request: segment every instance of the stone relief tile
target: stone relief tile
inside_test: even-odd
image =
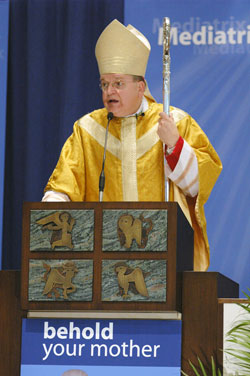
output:
[[[93,260],[43,260],[29,259],[29,280],[28,301],[92,301],[93,268]]]
[[[30,210],[30,251],[93,251],[94,247],[94,210]]]
[[[124,210],[103,210],[103,251],[150,251],[161,252],[167,250],[167,210]]]
[[[102,301],[133,301],[166,302],[166,260],[102,260]]]

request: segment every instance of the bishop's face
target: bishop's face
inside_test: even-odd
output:
[[[145,83],[142,81],[134,81],[133,76],[129,75],[119,74],[103,74],[100,78],[100,85],[102,89],[102,97],[104,105],[108,112],[112,112],[116,117],[122,117],[127,116],[133,114],[137,111],[141,104],[145,88]]]

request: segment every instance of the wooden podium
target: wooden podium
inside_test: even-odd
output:
[[[22,288],[22,309],[29,311],[57,310],[62,311],[68,310],[139,311],[181,311],[181,271],[193,269],[193,231],[176,203],[151,203],[28,203],[24,205],[23,218]]]
[[[0,271],[0,300],[6,304],[0,305],[2,324],[0,339],[2,345],[0,373],[18,376],[20,368],[21,317],[55,317],[50,315],[56,313],[57,317],[68,312],[72,315],[79,314],[84,318],[88,314],[96,315],[114,313],[122,318],[127,317],[130,313],[151,315],[178,312],[182,318],[182,370],[192,375],[188,360],[197,365],[197,354],[208,367],[212,354],[218,367],[222,368],[223,334],[222,330],[223,318],[222,311],[218,303],[218,298],[238,298],[238,284],[216,272],[193,272],[193,232],[177,203],[157,203],[25,203],[23,210],[23,244],[21,276],[19,271]],[[15,358],[13,353],[15,347]]]

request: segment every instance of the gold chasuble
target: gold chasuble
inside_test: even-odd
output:
[[[115,118],[110,122],[109,129],[105,167],[105,187],[102,201],[165,201],[164,162],[163,145],[157,133],[159,114],[162,110],[162,105],[149,101],[149,107],[143,116],[134,116],[123,118]],[[107,122],[107,109],[101,109],[84,116],[75,123],[73,132],[64,145],[57,165],[47,184],[45,191],[51,190],[67,194],[72,201],[99,201],[99,178],[102,166],[103,152]],[[189,221],[193,227],[195,235],[194,256],[194,270],[206,270],[209,265],[209,248],[206,230],[206,221],[204,211],[204,205],[207,200],[221,170],[222,166],[218,156],[206,136],[196,122],[186,113],[176,108],[170,107],[181,136],[186,140],[196,153],[199,171],[199,193],[196,198],[186,197],[178,187],[170,181],[169,194],[170,201],[177,201]]]

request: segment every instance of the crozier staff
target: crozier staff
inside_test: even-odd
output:
[[[105,170],[106,180],[103,201],[165,201],[165,177],[169,178],[169,201],[177,201],[194,230],[194,270],[205,270],[209,264],[209,253],[204,206],[217,179],[222,168],[220,160],[207,137],[192,117],[178,108],[170,107],[170,115],[164,114],[162,104],[156,103],[151,95],[144,79],[150,50],[150,44],[143,34],[130,25],[126,27],[115,19],[104,30],[97,41],[95,50],[100,76],[100,85],[104,107],[81,117],[74,125],[73,132],[64,145],[57,165],[46,186],[43,201],[98,201],[99,189],[99,178],[102,166],[103,151],[108,113],[112,112],[114,116],[109,125]],[[163,152],[163,142],[167,146]],[[164,157],[167,161],[164,168]]]

